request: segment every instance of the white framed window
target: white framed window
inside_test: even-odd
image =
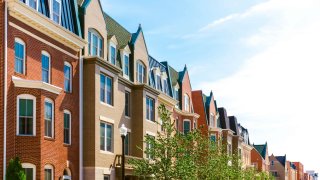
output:
[[[100,74],[100,101],[112,106],[113,104],[113,79],[109,76],[102,74]]]
[[[155,120],[155,100],[152,98],[148,96],[146,96],[146,119],[154,122]]]
[[[51,19],[58,24],[61,24],[61,0],[53,0],[49,1],[51,2]]]
[[[110,43],[109,52],[110,52],[109,55],[110,63],[114,65],[116,65],[116,58],[117,54],[116,47],[113,43]]]
[[[176,88],[174,90],[174,96],[176,100],[179,100],[179,90],[180,89]]]
[[[42,51],[41,55],[42,69],[42,80],[43,82],[50,83],[50,79],[51,67],[50,54],[45,51]]]
[[[22,167],[25,173],[26,177],[27,180],[35,180],[36,178],[36,166],[34,164],[28,163],[22,163]]]
[[[167,79],[164,79],[163,82],[163,92],[166,94],[168,94],[168,86]]]
[[[93,29],[89,29],[88,36],[88,49],[89,55],[94,56],[102,57],[103,55],[103,39],[99,33],[95,30]]]
[[[66,144],[70,145],[71,143],[71,112],[68,110],[64,110],[64,144]]]
[[[190,132],[191,130],[191,124],[190,120],[183,120],[183,130],[184,134],[186,134]]]
[[[160,75],[156,75],[156,89],[161,91],[162,90],[161,87],[161,79]]]
[[[54,130],[54,102],[50,99],[46,98],[45,100],[44,109],[45,113],[44,111],[45,130],[45,137],[48,137],[53,138]]]
[[[190,111],[190,99],[188,95],[186,94],[184,94],[184,110],[188,112]]]
[[[15,72],[22,74],[25,74],[26,56],[26,46],[24,41],[19,38],[15,38],[15,42],[14,46],[15,52]]]
[[[54,180],[54,169],[52,165],[45,165],[44,169],[45,175],[45,176],[44,180]]]
[[[140,83],[144,83],[145,79],[144,81],[145,77],[145,66],[141,63],[143,62],[138,61],[137,64],[137,81]]]
[[[24,3],[30,7],[34,9],[37,9],[38,4],[38,0],[19,0]]]
[[[154,159],[153,152],[152,154],[153,145],[152,144],[147,142],[146,145],[146,149],[148,153],[146,153],[146,158],[149,159]],[[155,136],[153,136],[149,134],[146,134],[153,139],[155,139]]]
[[[124,54],[123,59],[124,57],[123,63],[124,61],[124,66],[123,64],[124,67],[123,69],[124,73],[123,71],[124,77],[126,77],[128,80],[130,76],[130,69],[129,56],[126,54]]]
[[[210,121],[209,119],[210,123],[210,126],[212,127],[216,126],[214,124],[214,117],[213,113],[210,113]]]
[[[100,150],[112,152],[113,150],[113,125],[105,122],[100,122]]]
[[[72,89],[72,67],[70,63],[66,62],[64,62],[64,88],[65,92],[67,92],[71,93]]]
[[[33,96],[28,94],[23,94],[18,96],[17,97],[17,135],[31,136],[35,136],[36,134],[36,97]]]

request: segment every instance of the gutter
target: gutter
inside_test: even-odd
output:
[[[3,134],[4,132],[3,139],[4,137],[3,144],[3,179],[5,180],[6,178],[6,160],[7,162],[6,156],[7,156],[6,152],[7,128],[7,49],[8,29],[8,15],[7,0],[5,0],[5,28],[4,37],[5,35],[4,42],[4,122],[3,126],[4,129]]]
[[[79,127],[79,145],[80,149],[79,156],[79,162],[80,170],[79,168],[80,173],[79,176],[79,180],[83,180],[83,62],[82,49],[80,49],[79,54],[80,52],[79,67],[80,72],[79,77],[79,84],[80,88],[79,93],[80,104],[79,111],[79,118],[80,122]]]

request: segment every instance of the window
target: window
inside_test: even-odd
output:
[[[64,110],[64,143],[67,144],[71,144],[71,115],[70,111],[66,110]]]
[[[65,61],[64,68],[64,90],[67,92],[71,92],[72,88],[72,69],[70,64],[66,62]]]
[[[98,32],[92,29],[90,29],[88,33],[88,43],[89,55],[93,56],[97,56],[102,57],[103,55],[103,43],[102,38],[98,33]]]
[[[179,132],[179,119],[178,118],[174,121],[176,121],[176,128]]]
[[[210,139],[212,142],[216,142],[216,136],[214,135],[210,135]]]
[[[48,83],[50,83],[50,55],[46,52],[43,51],[41,56],[42,66],[42,81]]]
[[[274,161],[271,161],[271,166],[274,166]]]
[[[149,159],[154,159],[153,153],[154,154],[152,151],[153,147],[151,143],[146,143],[146,149],[148,153],[146,153],[146,157]],[[155,139],[155,137],[150,135],[147,135],[153,139]]]
[[[110,45],[110,62],[114,65],[116,65],[116,49],[114,45]]]
[[[71,173],[70,169],[66,168],[68,169],[65,169],[63,173],[62,180],[71,180]]]
[[[128,55],[124,55],[124,73],[125,77],[129,78],[129,56]]]
[[[212,113],[210,113],[210,126],[213,127],[214,127],[214,117]]]
[[[45,136],[48,137],[52,138],[53,136],[53,126],[54,108],[53,101],[48,99],[45,100],[45,105],[44,109],[45,111],[44,115],[45,125]]]
[[[110,175],[104,175],[103,178],[104,176],[103,180],[110,180]]]
[[[101,122],[100,125],[100,150],[112,152],[112,141],[113,135],[112,137],[113,126],[110,124],[103,122]]]
[[[15,41],[14,47],[15,51],[15,72],[22,74],[26,73],[25,72],[25,43],[20,39],[16,38]]]
[[[145,74],[145,67],[141,62],[137,62],[137,81],[140,83],[144,83],[144,82],[145,76],[144,78]]]
[[[174,94],[176,100],[179,100],[179,90],[177,89],[175,89]]]
[[[154,104],[154,99],[151,98],[147,96],[146,99],[146,119],[151,121],[155,121],[155,117]]]
[[[124,147],[125,145],[125,155],[129,155],[130,153],[130,133],[128,132],[125,138]]]
[[[24,171],[26,176],[26,180],[35,180],[36,178],[36,166],[32,164],[28,163],[22,163],[22,167]]]
[[[22,2],[26,4],[32,8],[35,9],[37,8],[37,0],[19,0]]]
[[[184,96],[184,110],[188,112],[190,111],[189,106],[189,102],[190,104],[189,99],[189,97],[186,93]]]
[[[191,124],[189,120],[184,120],[183,123],[183,130],[184,134],[186,134],[190,132],[191,128],[190,129]]]
[[[54,175],[53,170],[53,166],[49,165],[45,165],[45,170],[44,168],[45,174],[45,179],[43,180],[53,180],[54,179],[53,176]]]
[[[164,79],[163,82],[163,90],[165,94],[168,94],[168,84],[166,79]]]
[[[156,83],[157,87],[156,85],[157,90],[161,90],[161,79],[159,75],[156,75]]]
[[[36,106],[36,99],[34,96],[28,95],[19,95],[17,99],[17,124],[17,135],[35,135],[36,132],[35,132]]]
[[[113,105],[113,79],[111,77],[107,76],[103,75],[105,74],[100,74],[100,98],[101,102],[102,102],[106,103],[110,105]]]
[[[126,90],[125,95],[125,116],[130,117],[130,92],[127,92]]]
[[[61,18],[61,0],[51,0],[52,4],[52,8],[51,10],[52,14],[51,17],[53,21],[59,24],[60,24]]]

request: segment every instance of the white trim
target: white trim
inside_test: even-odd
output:
[[[36,166],[34,164],[28,163],[22,163],[22,168],[32,168],[33,170],[33,180],[36,180]]]
[[[50,19],[54,22],[60,25],[61,25],[62,8],[62,4],[61,0],[49,0],[50,5],[49,3],[50,9],[49,7],[50,11]],[[54,1],[58,2],[60,7],[59,8],[60,12],[59,10],[59,21],[58,23],[54,21],[53,16],[53,3]]]
[[[110,153],[114,154],[114,131],[115,127],[114,129],[114,124],[108,122],[102,121],[100,119],[99,124],[100,131],[99,129],[100,132],[101,130],[101,123],[105,125],[104,138],[105,136],[104,140],[105,146],[104,145],[104,150],[101,150],[101,145],[99,140],[99,147],[100,151],[107,152],[109,152],[106,154],[110,154]],[[107,127],[108,125],[112,127],[111,132],[112,130],[111,137],[111,148],[110,152],[108,149],[107,151]],[[100,137],[101,135],[99,132],[99,138],[102,138]]]
[[[115,78],[115,74],[114,74],[107,70],[101,67],[99,68],[100,70],[100,74],[102,71],[102,73],[107,75],[113,78]],[[100,79],[100,75],[99,73],[99,77]]]
[[[108,118],[104,116],[101,116],[100,114],[99,118],[100,120],[111,124],[115,124],[115,121],[112,119]]]
[[[44,55],[48,57],[49,58],[49,62],[48,77],[48,81],[49,85],[51,82],[51,58],[50,54],[46,51],[42,50],[41,53],[41,55]],[[42,60],[41,58],[41,62],[42,64]],[[42,69],[42,65],[41,63],[41,67]]]
[[[68,93],[72,93],[72,88],[73,90],[72,86],[73,72],[72,66],[71,63],[70,63],[66,61],[64,61],[64,66],[66,66],[70,67],[70,91],[66,91],[64,86],[64,91]],[[64,75],[64,81],[65,79],[65,73]]]
[[[16,107],[17,107],[16,112],[16,135],[19,136],[36,136],[36,97],[32,95],[28,94],[21,94],[17,96]],[[21,99],[29,99],[33,100],[33,134],[31,135],[19,134],[19,107],[20,109],[19,104],[19,100]]]
[[[88,46],[90,43],[90,52],[89,49],[89,45],[88,48],[88,55],[93,56],[95,56],[103,58],[104,54],[104,40],[100,33],[95,29],[93,28],[88,28]],[[94,55],[92,54],[93,44],[93,36],[94,34],[97,38],[97,51],[96,53],[98,54]],[[89,35],[91,35],[90,38],[91,41],[89,43]],[[101,38],[102,45],[100,45],[100,40]],[[100,57],[100,53],[99,55],[100,51],[101,51],[101,55]],[[102,49],[99,48],[101,47]]]
[[[7,69],[8,59],[7,54],[8,34],[8,7],[7,0],[4,1],[5,5],[5,10],[4,27],[5,25],[4,34],[4,120],[3,130],[4,128],[3,142],[3,164],[6,164],[7,158],[6,159],[7,154],[6,151],[7,145],[6,147],[7,141],[7,73],[8,75]],[[6,178],[6,167],[7,166],[3,165],[3,179],[5,180]]]
[[[192,127],[191,129],[191,120],[187,119],[183,119],[183,125],[182,123],[183,127],[183,134],[185,129],[184,128],[184,122],[189,122],[189,126],[190,124],[189,128],[189,132],[191,132]]]
[[[63,53],[75,59],[78,59],[78,57],[59,47],[38,36],[33,33],[29,32],[31,31],[26,30],[23,28],[17,25],[12,22],[9,22],[9,25],[28,35],[45,44],[52,47],[52,48],[56,48],[54,49],[58,50]]]
[[[146,135],[150,135],[156,137],[157,136],[156,133],[148,131],[146,131]]]
[[[21,39],[17,37],[15,37],[15,44],[16,42],[18,43],[22,45],[23,45],[24,54],[23,55],[23,70],[22,75],[23,73],[25,76],[26,72],[26,43]],[[14,64],[15,62],[15,56],[14,58]],[[14,65],[14,70],[15,70],[15,63]],[[21,74],[21,73],[15,71],[15,72]]]
[[[65,143],[63,139],[63,143],[67,145],[71,145],[72,143],[72,131],[71,133],[72,129],[72,122],[71,124],[72,119],[72,115],[70,111],[65,109],[64,111],[63,109],[63,116],[65,114],[69,114],[70,118],[69,119],[69,143]],[[63,125],[64,123],[64,116],[63,118]],[[64,126],[63,129],[64,131]]]
[[[44,167],[44,170],[49,169],[50,169],[52,174],[50,175],[52,175],[51,178],[53,180],[54,180],[54,167],[52,165],[48,164],[47,163]]]
[[[54,133],[55,135],[54,130],[54,124],[55,124],[54,120],[55,116],[54,115],[55,109],[55,105],[54,101],[48,98],[47,99],[46,97],[44,102],[48,102],[52,104],[52,117],[51,124],[52,122],[51,126],[52,136],[53,137],[47,136],[44,134],[45,137],[50,138],[54,138]],[[46,120],[45,117],[45,111],[44,113],[44,121]],[[44,106],[44,111],[45,109],[45,108]],[[43,105],[45,106],[45,104]],[[45,126],[45,123],[44,124]]]
[[[112,41],[110,39],[109,45],[110,43],[109,48],[109,57],[108,57],[110,64],[111,64],[116,66],[117,62],[117,51],[116,44]],[[112,46],[115,50],[115,64],[112,63],[111,58],[111,48]]]
[[[40,81],[34,80],[30,80],[22,79],[18,77],[14,76],[12,76],[12,80],[14,84],[15,87],[29,88],[36,89],[40,89],[45,90],[52,93],[59,95],[62,90],[63,89],[57,86]]]
[[[125,86],[125,91],[127,91],[131,93],[131,89]]]
[[[122,58],[122,63],[123,77],[129,80],[130,78],[130,61],[129,54],[125,52],[122,53],[122,56],[121,60]],[[129,57],[128,58],[128,75],[125,74],[125,56]]]

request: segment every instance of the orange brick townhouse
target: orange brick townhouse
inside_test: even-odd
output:
[[[79,114],[81,105],[80,76],[81,72],[81,52],[86,43],[82,38],[80,25],[77,16],[78,12],[76,0],[0,0],[0,30],[1,34],[0,59],[0,94],[0,114],[1,118],[0,125],[0,176],[5,177],[6,168],[10,159],[15,157],[19,157],[28,179],[36,180],[67,179],[79,179],[80,169],[82,161],[80,143],[80,133],[81,115]]]

